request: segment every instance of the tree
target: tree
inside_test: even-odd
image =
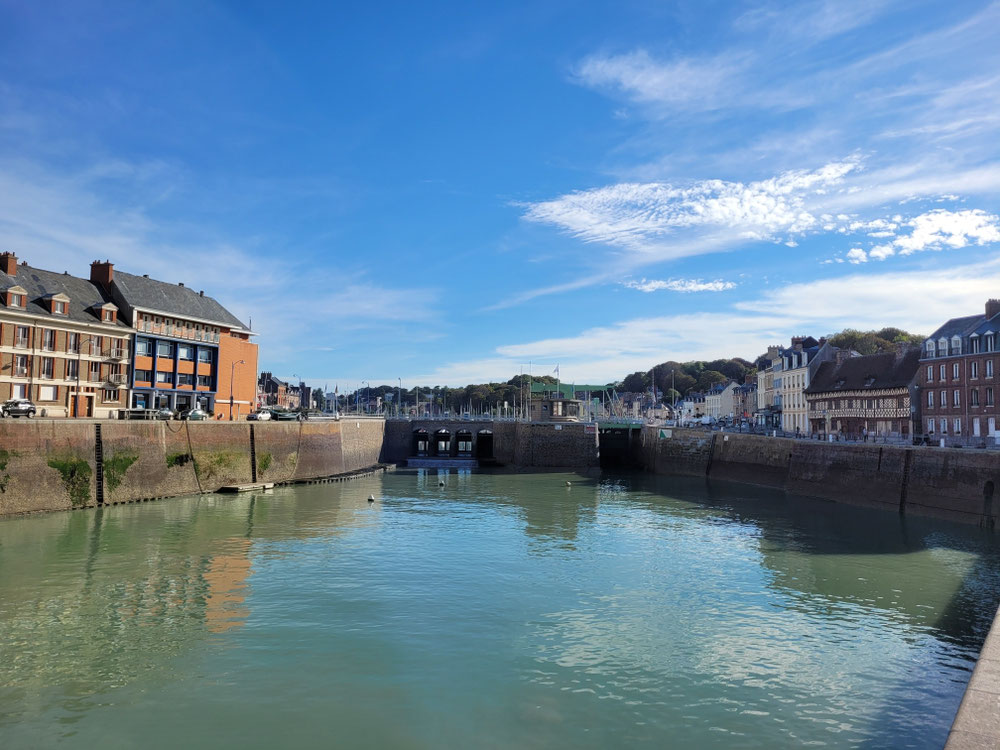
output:
[[[643,393],[649,388],[650,384],[649,372],[635,372],[630,375],[626,376],[623,381],[623,388],[626,392],[637,393]]]
[[[723,373],[713,370],[706,369],[701,373],[697,382],[698,389],[702,391],[706,391],[715,385],[728,382],[730,379],[726,377]]]

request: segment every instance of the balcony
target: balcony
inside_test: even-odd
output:
[[[117,387],[126,385],[126,375],[122,374],[111,374],[106,377],[105,381],[107,385]]]
[[[118,361],[124,359],[126,356],[126,350],[123,348],[113,348],[105,351],[104,356],[105,359]]]
[[[14,367],[14,377],[18,377],[23,378],[28,377],[28,369],[25,367]]]

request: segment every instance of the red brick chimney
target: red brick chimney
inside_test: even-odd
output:
[[[15,254],[10,252],[0,253],[0,270],[10,276],[15,276],[17,269],[17,258]]]
[[[103,262],[97,261],[91,262],[91,271],[90,278],[91,282],[106,290],[109,289],[113,280],[113,264],[107,260]]]
[[[985,312],[987,320],[991,319],[1000,313],[1000,299],[991,299],[986,302],[985,308]]]

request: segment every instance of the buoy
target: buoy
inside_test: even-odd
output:
[[[368,502],[371,503],[372,503],[376,500],[375,499],[374,495],[370,495],[368,498]]]
[[[567,487],[571,486],[571,482],[570,481],[566,481],[566,485]]]
[[[445,486],[445,482],[442,480],[440,481],[439,482],[439,486]]]

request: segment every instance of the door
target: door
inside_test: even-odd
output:
[[[996,436],[996,428],[995,417],[990,417],[988,420],[988,432],[989,436],[994,437]]]
[[[973,431],[973,437],[980,437],[980,419],[975,417],[972,421]]]

